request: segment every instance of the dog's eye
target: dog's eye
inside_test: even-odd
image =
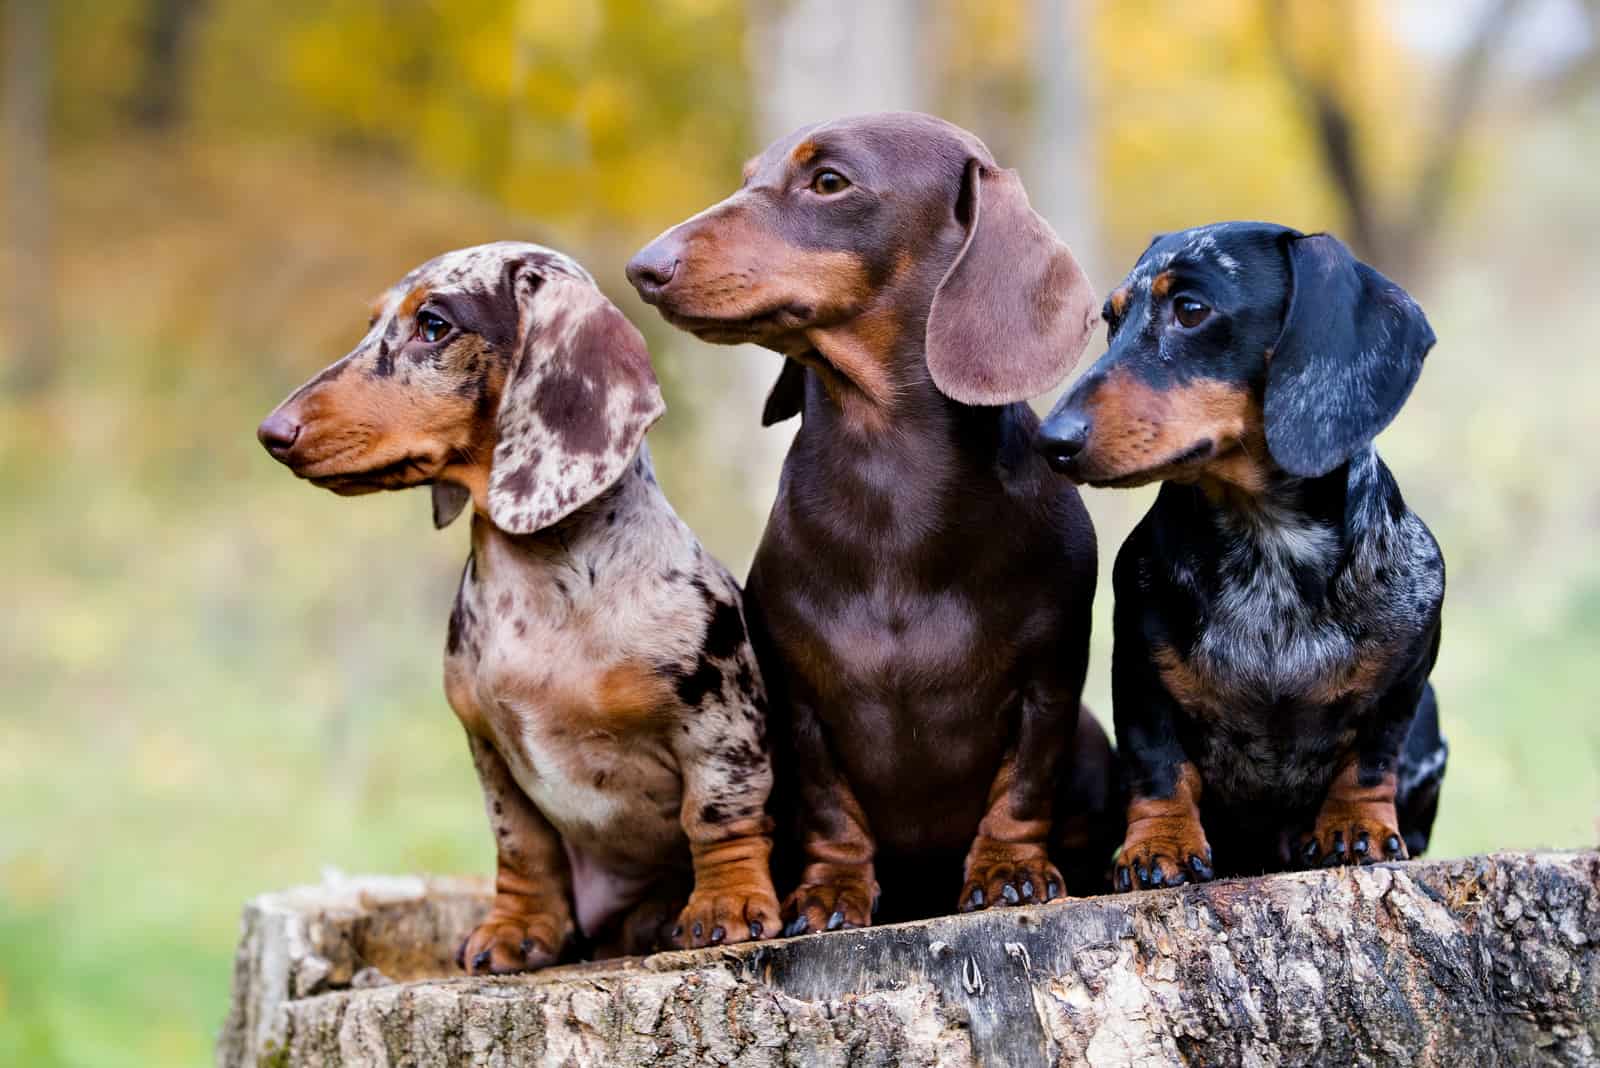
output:
[[[418,314],[416,322],[416,336],[429,343],[437,342],[448,334],[451,329],[451,324],[443,318],[431,312],[423,311]]]
[[[848,179],[836,171],[825,169],[817,173],[813,178],[809,187],[812,191],[822,195],[834,195],[842,192],[851,185]]]
[[[1174,313],[1179,324],[1186,328],[1193,328],[1205,320],[1211,314],[1211,308],[1191,298],[1179,298],[1174,303]]]

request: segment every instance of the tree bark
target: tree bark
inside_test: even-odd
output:
[[[1292,874],[982,913],[760,944],[563,967],[524,977],[466,979],[448,962],[456,944],[488,905],[487,887],[478,883],[364,879],[264,896],[247,906],[235,971],[234,1004],[217,1050],[219,1065],[660,1065],[1045,1065],[1278,1064],[1461,1065],[1596,1064],[1600,1050],[1600,854],[1517,854]]]

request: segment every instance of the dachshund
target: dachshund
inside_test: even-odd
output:
[[[496,892],[490,914],[462,943],[460,959],[471,973],[534,970],[590,947],[597,955],[646,952],[667,940],[691,947],[776,936],[779,910],[769,871],[771,766],[766,737],[766,697],[734,582],[673,511],[655,480],[644,435],[665,409],[642,337],[574,260],[538,245],[502,242],[447,253],[412,271],[375,303],[368,333],[353,351],[294,392],[259,427],[260,442],[299,477],[343,495],[431,485],[435,525],[442,528],[472,503],[471,546],[449,621],[445,660],[445,693],[467,734],[498,850]]]
[[[869,925],[882,895],[881,921],[1057,898],[1104,880],[1121,825],[1106,735],[1081,708],[1096,571],[1095,534],[1079,497],[1029,447],[1038,420],[1022,400],[1052,388],[1071,369],[1093,326],[1094,295],[1072,255],[1030,206],[1016,172],[1002,169],[973,134],[930,116],[893,112],[837,120],[797,130],[748,163],[738,192],[656,238],[626,268],[635,289],[671,323],[708,342],[760,344],[787,357],[762,416],[765,425],[803,414],[747,584],[746,608],[773,704],[782,816],[799,886],[785,900],[786,934]]]
[[[1434,537],[1405,502],[1371,441],[1398,414],[1436,337],[1415,301],[1331,236],[1260,223],[1224,223],[1157,237],[1104,306],[1110,348],[1058,403],[1039,429],[1036,446],[1055,468],[1077,482],[1117,488],[1162,481],[1157,500],[1123,545],[1114,565],[1113,703],[1117,741],[1130,794],[1127,835],[1115,866],[1116,888],[1159,886],[1301,866],[1363,864],[1421,854],[1431,833],[1447,755],[1429,676],[1439,647],[1445,564]]]

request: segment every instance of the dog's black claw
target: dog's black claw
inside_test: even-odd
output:
[[[826,930],[831,931],[837,930],[844,925],[844,914],[837,910],[832,913],[827,922]]]
[[[1045,902],[1049,902],[1055,899],[1060,893],[1060,887],[1056,880],[1052,879],[1046,881],[1045,892]]]
[[[1008,883],[1002,887],[1002,896],[1006,903],[1010,905],[1015,905],[1019,903],[1020,897],[1016,888],[1012,885]]]
[[[1397,835],[1390,835],[1386,840],[1385,847],[1390,857],[1397,859],[1401,857],[1401,844]]]
[[[490,962],[491,956],[491,949],[484,949],[474,956],[472,963],[472,969],[475,971],[484,967]]]
[[[1367,855],[1370,848],[1369,833],[1361,830],[1351,848],[1353,853],[1359,857],[1363,857]]]
[[[1021,896],[1023,900],[1030,901],[1034,900],[1034,885],[1031,879],[1027,879],[1022,883],[1021,890]]]
[[[764,927],[760,920],[754,920],[749,923],[750,935],[752,939],[760,939],[764,932]]]
[[[1320,849],[1319,843],[1314,838],[1307,841],[1302,848],[1301,852],[1303,862],[1308,866],[1314,864],[1317,860]]]
[[[982,888],[975,888],[970,896],[968,903],[968,909],[982,908],[985,903],[985,896]]]
[[[679,924],[672,929],[671,936],[674,939],[680,939],[684,932],[683,925]]]
[[[803,915],[798,917],[784,928],[784,937],[795,937],[805,932],[808,927],[808,921]]]
[[[1116,885],[1118,890],[1124,892],[1131,890],[1131,880],[1129,868],[1125,866],[1117,867],[1116,876]]]
[[[1165,875],[1164,870],[1161,864],[1158,862],[1152,864],[1150,871],[1150,879],[1149,884],[1151,888],[1159,888],[1165,885]]]
[[[1198,880],[1210,880],[1213,876],[1213,870],[1209,862],[1209,849],[1208,852],[1208,860],[1203,860],[1197,856],[1191,855],[1188,862],[1191,871]]]
[[[703,924],[697,921],[693,926],[691,933],[693,938],[698,941],[703,937]]]
[[[525,959],[533,951],[535,944],[531,937],[525,937],[521,943],[519,949]]]
[[[1151,875],[1148,869],[1141,865],[1136,868],[1137,880],[1141,888],[1149,888],[1151,884]]]
[[[710,940],[712,944],[717,944],[722,942],[726,936],[725,928],[719,925],[712,928],[710,936]]]

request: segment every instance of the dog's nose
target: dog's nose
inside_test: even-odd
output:
[[[1090,426],[1086,419],[1072,411],[1065,411],[1049,418],[1040,427],[1034,439],[1034,447],[1049,463],[1051,467],[1059,472],[1067,471],[1076,457],[1082,452],[1088,441]]]
[[[644,301],[653,305],[676,274],[680,260],[676,241],[658,240],[639,252],[626,267],[626,276]]]
[[[284,462],[298,438],[302,429],[300,424],[281,411],[275,411],[258,426],[257,436],[259,441],[274,458]]]

